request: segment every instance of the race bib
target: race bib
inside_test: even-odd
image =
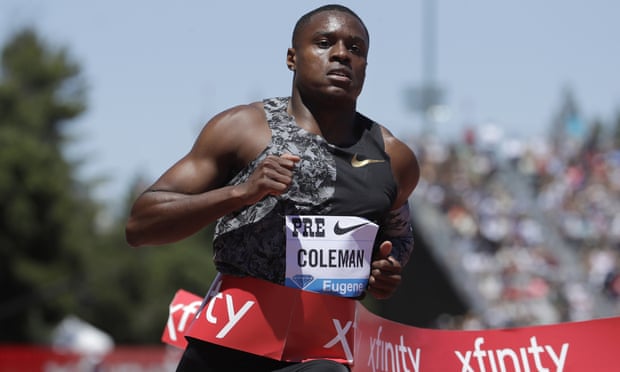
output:
[[[324,293],[347,297],[356,297],[361,295],[367,287],[374,242],[378,229],[377,225],[363,218],[346,216],[310,216],[286,216],[286,264],[285,285],[291,287],[319,293]]]

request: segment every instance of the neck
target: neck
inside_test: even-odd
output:
[[[293,94],[289,103],[288,109],[288,113],[292,115],[298,125],[309,132],[322,136],[330,143],[337,145],[344,145],[352,143],[356,141],[356,135],[357,131],[355,126],[356,112],[356,108],[355,101],[351,102],[345,102],[332,99],[329,97],[319,101],[315,101],[303,99],[300,94]]]

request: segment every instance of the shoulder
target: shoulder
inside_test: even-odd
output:
[[[254,102],[254,103],[239,105],[232,107],[217,114],[206,124],[204,129],[221,129],[218,127],[224,127],[223,129],[229,130],[244,126],[259,125],[266,121],[265,115],[262,102]]]
[[[217,141],[230,140],[233,142],[244,138],[246,133],[249,135],[256,131],[267,128],[267,123],[265,114],[261,102],[254,102],[254,103],[235,106],[221,112],[217,114],[205,124],[198,138],[212,138],[217,137]]]
[[[206,153],[216,154],[226,157],[231,156],[242,162],[250,160],[266,146],[272,138],[263,107],[262,101],[241,105],[232,107],[219,113],[206,123],[200,133],[192,151],[198,155]]]
[[[393,174],[398,185],[398,195],[394,207],[400,207],[403,203],[407,201],[410,195],[418,184],[420,172],[418,162],[414,152],[408,145],[397,137],[383,125],[378,124],[380,127],[384,142],[385,151],[390,157]]]

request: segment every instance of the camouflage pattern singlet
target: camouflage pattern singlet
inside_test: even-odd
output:
[[[331,145],[321,137],[310,133],[299,127],[287,112],[289,98],[271,98],[263,101],[266,117],[272,133],[271,143],[249,164],[229,181],[229,185],[239,184],[246,181],[259,163],[269,155],[278,155],[289,153],[300,156],[301,160],[295,167],[293,181],[287,192],[279,196],[269,196],[257,203],[222,217],[217,221],[213,244],[216,268],[222,273],[243,276],[251,276],[282,284],[284,280],[285,264],[285,215],[339,215],[360,216],[378,223],[392,206],[397,191],[388,156],[385,152],[380,126],[358,113],[356,124],[362,126],[360,139],[354,144],[345,148]]]

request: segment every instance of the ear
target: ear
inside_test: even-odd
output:
[[[296,67],[296,52],[294,48],[288,48],[287,52],[286,63],[289,70],[294,71],[295,71]]]

